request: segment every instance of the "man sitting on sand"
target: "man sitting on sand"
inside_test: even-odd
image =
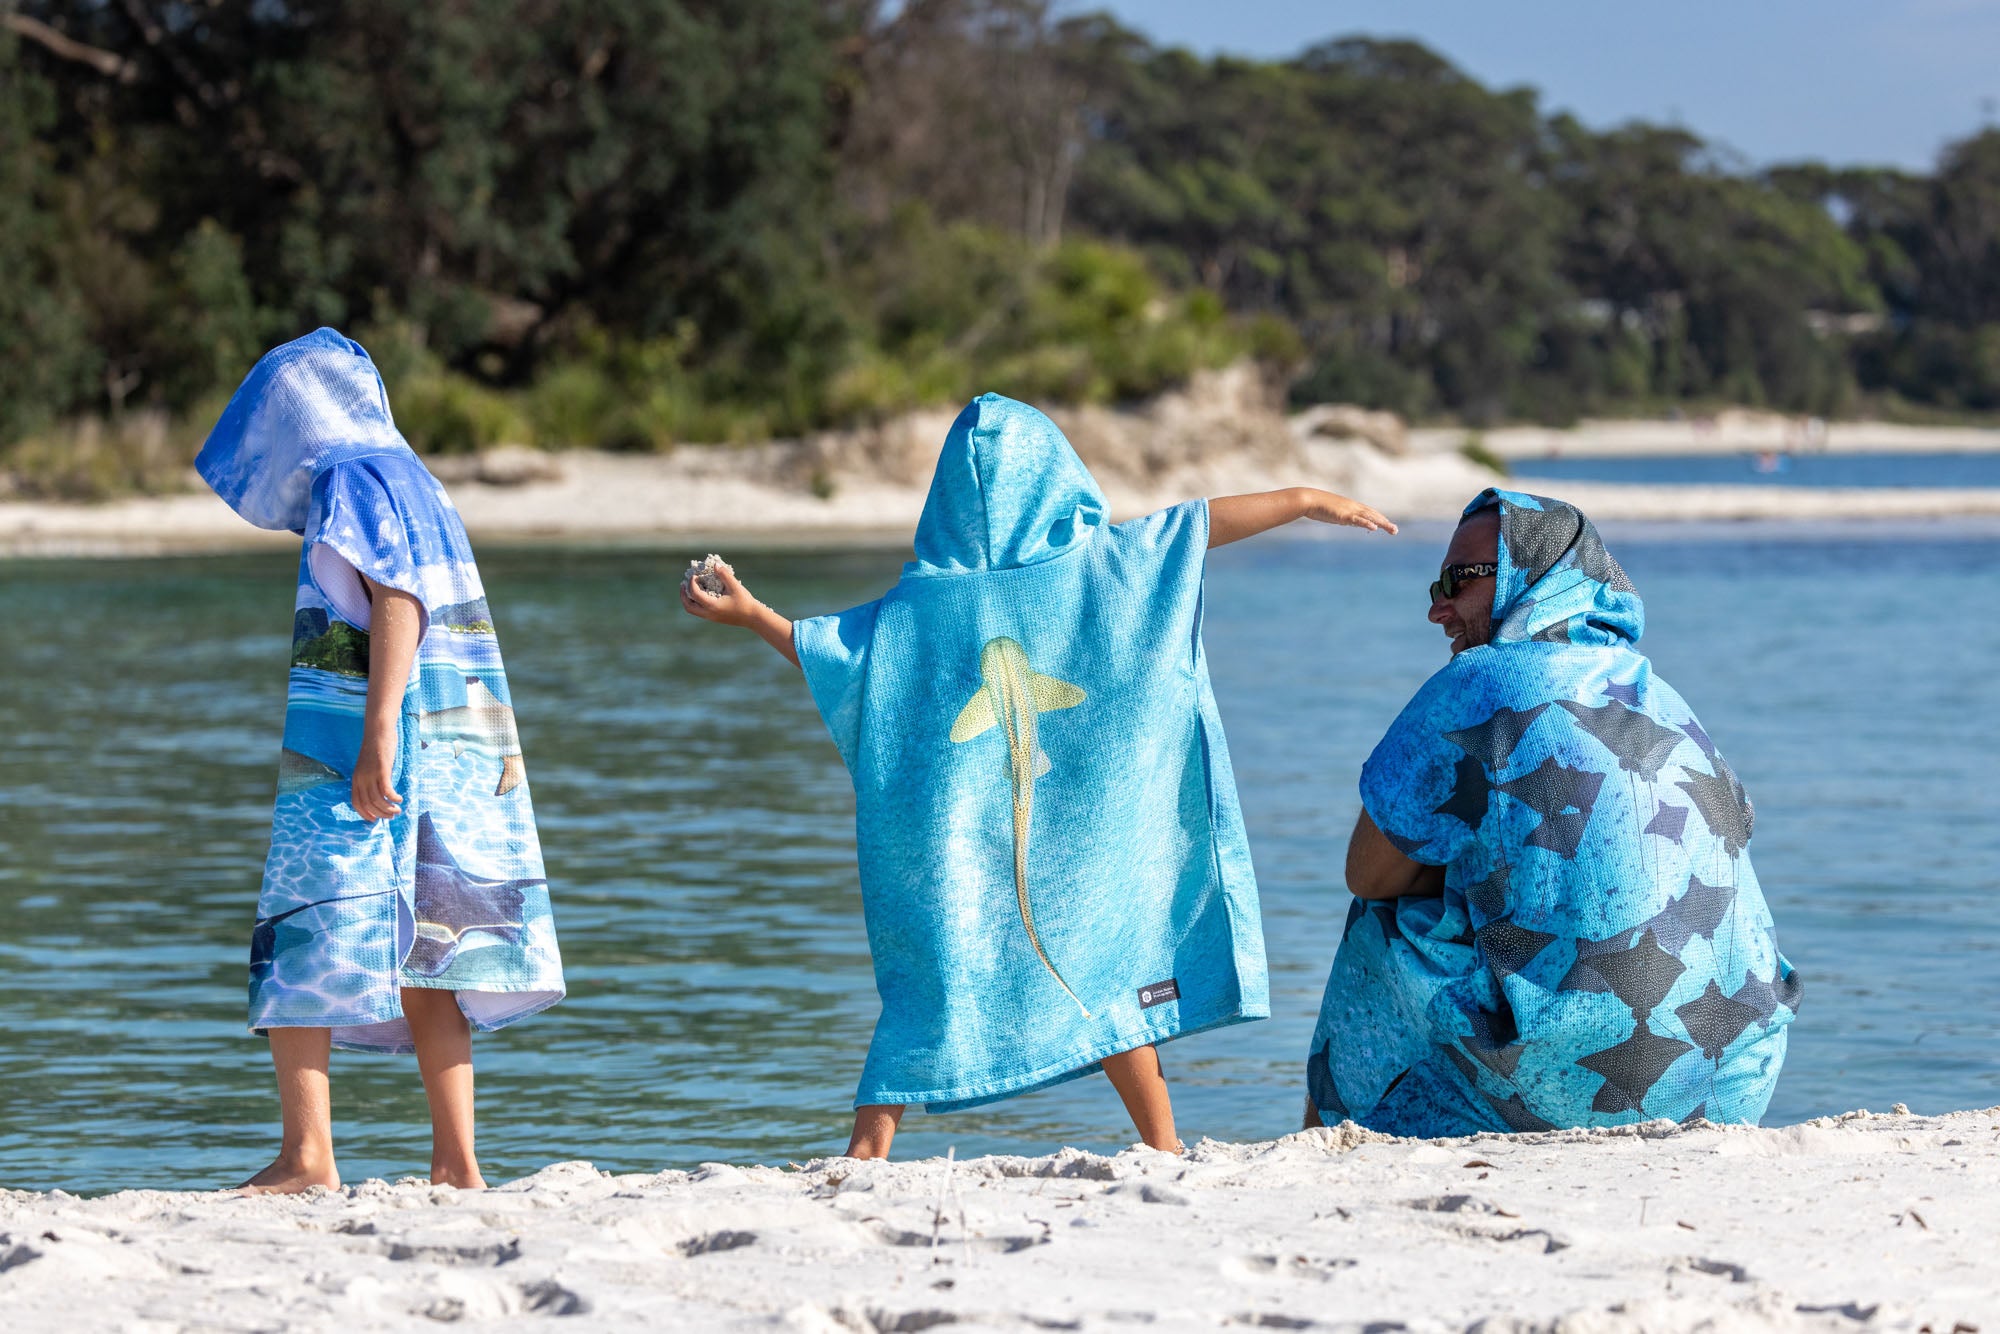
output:
[[[1754,1123],[1765,1111],[1781,1066],[1802,986],[1782,953],[1747,853],[1754,813],[1741,785],[1687,705],[1635,649],[1645,621],[1640,597],[1581,512],[1559,501],[1490,488],[1467,507],[1431,591],[1429,618],[1449,636],[1453,658],[1416,693],[1363,767],[1360,815],[1347,852],[1346,881],[1356,897],[1326,990],[1307,1066],[1307,1125],[1352,1120],[1381,1132],[1428,1137],[1618,1124],[1658,1118]]]

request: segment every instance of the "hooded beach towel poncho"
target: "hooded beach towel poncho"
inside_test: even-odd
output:
[[[507,682],[484,593],[464,529],[449,499],[395,429],[381,380],[363,348],[328,328],[268,352],[233,397],[197,459],[197,469],[223,500],[254,525],[303,534],[278,797],[251,952],[251,1027],[331,1027],[337,1045],[370,1050],[410,1050],[399,994],[403,986],[453,990],[473,1027],[490,1030],[556,1003],[564,992],[548,892]],[[370,824],[349,801],[368,689],[370,604],[363,575],[420,601],[425,627],[402,705],[394,786],[404,800],[399,816]]]
[[[860,881],[882,1010],[855,1102],[925,1105],[934,1110],[973,1105],[1087,1074],[1108,1054],[1269,1013],[1255,883],[1200,635],[1208,506],[1197,500],[1119,525],[1107,524],[1105,499],[1054,423],[1027,405],[987,394],[964,409],[947,435],[904,577],[880,601],[796,624],[795,645],[814,697],[855,783]]]
[[[1434,1136],[1626,1123],[1656,1118],[1756,1122],[1771,1096],[1802,987],[1782,954],[1747,851],[1754,814],[1741,785],[1685,702],[1634,648],[1644,626],[1641,600],[1588,521],[1567,503],[1489,489],[1465,513],[1496,505],[1502,516],[1491,643],[1459,653],[1420,689],[1364,765],[1362,803],[1381,832],[1415,861],[1446,867],[1444,895],[1354,904],[1326,991],[1307,1067],[1309,1096],[1327,1125],[1347,1118],[1388,1133]]]

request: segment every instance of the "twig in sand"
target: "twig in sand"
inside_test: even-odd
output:
[[[933,1254],[933,1264],[938,1263],[937,1251],[940,1241],[941,1226],[944,1219],[944,1207],[948,1191],[950,1190],[955,1162],[955,1145],[948,1147],[944,1174],[934,1211],[931,1247]]]
[[[951,1182],[951,1194],[958,1213],[958,1219],[961,1232],[961,1265],[968,1268],[971,1263],[971,1254],[966,1214],[962,1197],[954,1178]]]

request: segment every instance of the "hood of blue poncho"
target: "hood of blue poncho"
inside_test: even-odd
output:
[[[904,573],[914,575],[956,574],[1016,568],[1055,559],[1088,542],[1104,523],[1108,508],[1102,493],[1062,433],[1045,414],[1026,404],[989,393],[971,401],[954,421],[944,443],[915,538],[916,561]]]
[[[328,327],[273,349],[262,357],[230,400],[195,461],[199,474],[238,515],[261,528],[304,532],[315,477],[338,462],[371,455],[412,452],[394,424],[382,379],[362,346]]]
[[[1644,630],[1644,605],[1627,575],[1606,550],[1594,526],[1577,508],[1559,500],[1490,487],[1465,507],[1465,518],[1487,508],[1498,508],[1501,519],[1493,618],[1495,642],[1532,640],[1602,646],[1636,644]]]

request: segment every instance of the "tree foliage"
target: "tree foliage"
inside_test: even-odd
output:
[[[1825,414],[1865,396],[1956,411],[2000,409],[2000,132],[1953,144],[1930,175],[1800,164],[1752,172],[1682,130],[1637,124],[1599,132],[1542,110],[1532,89],[1489,89],[1415,42],[1337,39],[1275,62],[1162,49],[1102,14],[1056,19],[1046,0],[160,0],[0,0],[0,448],[75,417],[146,411],[203,419],[263,347],[325,322],[356,332],[378,354],[412,438],[432,449],[472,448],[503,438],[634,447],[795,431],[994,388],[1046,399],[1104,400],[1144,394],[1247,351],[1264,356],[1298,400],[1340,399],[1475,422],[1729,400]]]

